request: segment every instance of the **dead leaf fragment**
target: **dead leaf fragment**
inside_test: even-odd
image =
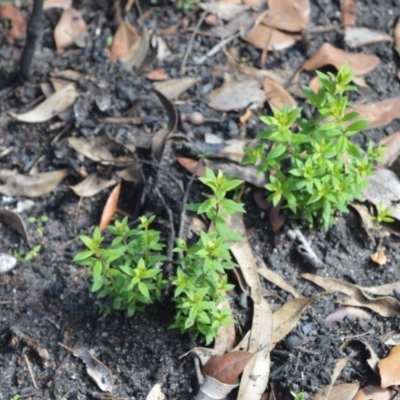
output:
[[[105,206],[102,213],[101,220],[99,226],[100,230],[105,230],[110,223],[112,218],[117,210],[117,206],[121,189],[121,183],[118,183],[111,192],[108,198]]]
[[[237,4],[225,2],[215,2],[211,3],[199,3],[199,6],[205,11],[209,13],[217,15],[220,18],[228,21],[232,19],[237,15],[249,9],[249,7],[245,5],[241,4]]]
[[[383,139],[379,142],[379,146],[386,147],[386,151],[379,157],[383,160],[379,164],[379,168],[390,168],[396,161],[400,155],[400,130],[391,134]]]
[[[388,387],[400,384],[400,346],[394,346],[391,350],[388,356],[380,361],[378,364],[378,367],[381,379],[381,388],[384,389],[388,388]]]
[[[359,389],[359,390],[353,400],[391,400],[396,392],[394,390],[390,389],[383,389],[376,385],[369,385]]]
[[[333,398],[331,399],[330,394],[334,386],[333,386],[344,367],[346,366],[348,359],[346,356],[345,358],[337,359],[335,363],[335,367],[333,371],[332,370],[331,380],[330,384],[324,387],[321,393],[319,393],[315,398],[314,396],[313,400],[327,400],[329,399],[333,400]],[[339,400],[340,398],[340,397],[336,399],[334,400]]]
[[[95,195],[105,189],[116,184],[118,182],[113,179],[108,180],[100,178],[97,173],[93,173],[81,182],[75,185],[70,187],[78,196],[83,197],[91,197]]]
[[[294,45],[300,39],[299,35],[288,34],[273,28],[271,28],[262,24],[257,24],[242,38],[246,41],[252,45],[256,48],[262,50],[275,51],[279,51],[284,50]]]
[[[0,20],[6,20],[10,21],[11,27],[7,32],[6,36],[9,38],[21,38],[26,35],[27,25],[25,19],[18,9],[14,4],[7,3],[5,4],[0,4]]]
[[[400,18],[399,18],[394,29],[394,37],[395,49],[400,55]]]
[[[114,36],[112,45],[110,49],[111,59],[117,59],[127,54],[129,50],[140,38],[140,36],[136,28],[127,21],[123,20],[116,31]]]
[[[212,377],[206,376],[202,384],[199,389],[199,392],[194,400],[212,400],[223,399],[234,389],[239,385],[237,383],[233,384],[225,384],[219,381]]]
[[[44,195],[52,191],[68,174],[68,170],[66,169],[58,170],[49,172],[39,173],[35,175],[25,175],[19,174],[14,171],[13,170],[0,170],[0,180],[6,184],[0,185],[0,193],[9,196],[22,196],[32,198]]]
[[[44,10],[52,8],[61,8],[65,10],[71,7],[72,5],[72,0],[44,0],[43,7]]]
[[[303,63],[303,69],[307,71],[312,71],[327,65],[332,65],[338,69],[345,63],[349,64],[350,68],[355,72],[355,75],[363,75],[375,69],[380,62],[380,60],[377,56],[361,53],[350,53],[335,47],[328,43],[324,43],[310,58]]]
[[[67,140],[69,146],[79,153],[92,160],[98,162],[105,164],[111,164],[116,161],[114,157],[108,149],[100,144],[95,138],[91,138],[79,137],[80,138],[73,137],[69,137]]]
[[[384,250],[385,249],[379,249],[372,255],[371,256],[371,260],[381,266],[386,264],[387,262],[387,256]]]
[[[265,78],[263,81],[263,87],[265,92],[267,96],[267,100],[272,109],[278,108],[277,109],[281,110],[285,107],[289,108],[291,111],[297,107],[297,103],[295,100],[283,86],[273,80],[269,78]]]
[[[341,20],[343,24],[348,26],[351,25],[355,25],[356,21],[357,6],[355,0],[341,0]]]
[[[21,122],[34,123],[38,123],[47,121],[67,110],[75,101],[78,96],[75,84],[70,84],[63,89],[53,94],[33,109],[32,110],[22,114],[18,114],[14,112],[8,112],[11,116]]]
[[[173,100],[179,97],[183,93],[185,92],[198,82],[200,82],[200,78],[191,77],[187,77],[189,78],[184,78],[170,79],[162,82],[158,82],[154,84],[154,89],[161,93],[170,100]]]
[[[61,16],[59,21],[57,25],[54,30],[54,38],[56,46],[58,51],[61,52],[66,48],[77,42],[83,36],[87,33],[87,26],[79,11],[71,7],[65,10]]]
[[[343,322],[345,318],[351,320],[371,319],[372,315],[361,308],[357,308],[348,306],[343,306],[337,308],[332,312],[325,318],[324,322],[328,325],[332,324],[336,322]]]
[[[393,41],[392,37],[384,32],[373,30],[363,27],[348,27],[345,31],[345,42],[348,47],[355,48],[370,44],[387,41]]]
[[[253,356],[251,353],[242,351],[233,351],[222,355],[218,355],[211,358],[204,366],[202,370],[203,376],[209,376],[225,384],[234,384],[242,372]]]
[[[266,15],[262,20],[262,24],[275,28],[290,32],[298,32],[304,29],[308,25],[310,17],[311,9],[309,0],[269,0],[268,5],[269,9]]]
[[[31,247],[30,239],[29,238],[24,221],[19,214],[13,211],[0,207],[0,222],[7,225],[21,235],[21,236],[30,247]]]
[[[352,400],[358,391],[360,385],[356,383],[346,383],[335,386],[333,386],[327,399],[328,400]]]
[[[158,383],[156,383],[153,387],[149,393],[146,398],[146,400],[165,400],[166,398],[163,392],[162,393],[162,388],[160,384]]]
[[[146,74],[146,78],[151,81],[159,81],[166,80],[168,79],[168,75],[165,70],[164,68],[156,68],[158,69],[153,69],[153,70]]]

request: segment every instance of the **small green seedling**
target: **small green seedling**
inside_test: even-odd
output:
[[[28,262],[37,257],[41,250],[42,246],[40,245],[36,245],[36,246],[25,254],[22,253],[17,250],[14,250],[13,254],[16,259],[23,262]]]
[[[377,205],[376,210],[376,216],[372,215],[370,215],[371,220],[374,222],[375,228],[379,228],[379,224],[386,222],[386,223],[390,223],[394,222],[394,218],[390,217],[392,210],[389,208],[383,208],[383,203],[381,202]]]
[[[315,115],[309,118],[301,118],[301,107],[290,111],[287,107],[282,110],[274,109],[273,116],[264,116],[260,118],[269,128],[259,134],[259,146],[246,150],[248,156],[245,163],[257,165],[259,173],[270,172],[269,182],[265,187],[270,193],[268,199],[276,206],[280,203],[291,211],[295,217],[305,219],[312,227],[319,223],[326,229],[333,224],[336,211],[347,212],[347,205],[354,200],[363,200],[362,190],[369,185],[365,178],[371,174],[374,163],[385,150],[381,148],[374,148],[372,141],[365,152],[350,140],[351,137],[367,127],[369,122],[359,118],[358,113],[348,110],[349,101],[345,93],[357,89],[349,84],[355,75],[348,65],[343,65],[336,76],[331,73],[326,74],[316,71],[321,83],[317,94],[308,87],[303,87],[304,94],[316,111]]]
[[[198,2],[198,0],[177,0],[176,3],[176,7],[184,11],[192,11],[196,9]]]
[[[304,392],[294,393],[296,392],[290,391],[290,393],[294,398],[296,400],[303,400],[305,399],[305,395]]]
[[[32,216],[28,218],[28,222],[32,224],[36,225],[36,230],[38,234],[38,235],[42,237],[44,232],[44,226],[47,221],[48,221],[48,217],[45,215],[43,215],[37,218]]]
[[[15,394],[14,396],[9,399],[12,400],[19,400],[20,399],[20,395],[19,394]],[[1,1],[0,3],[1,5]]]

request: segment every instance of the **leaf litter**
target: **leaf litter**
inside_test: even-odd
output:
[[[383,389],[400,384],[400,346],[394,346],[390,351],[387,357],[381,360],[378,364],[379,373],[381,378],[381,388]]]

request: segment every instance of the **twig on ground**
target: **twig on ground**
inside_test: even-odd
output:
[[[24,356],[24,358],[28,369],[33,383],[34,388],[37,389],[39,389],[38,388],[33,371],[28,357],[25,353]]]
[[[184,75],[185,71],[185,66],[188,58],[191,52],[195,36],[196,36],[207,14],[207,12],[203,12],[193,32],[188,44],[186,51],[182,60],[180,71],[180,75]]]
[[[199,65],[204,63],[208,57],[210,57],[214,55],[218,52],[227,44],[233,40],[240,36],[240,33],[236,33],[222,40],[205,54],[205,55],[201,57],[196,59],[195,62]]]

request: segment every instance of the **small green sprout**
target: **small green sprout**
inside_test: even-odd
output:
[[[292,391],[290,391],[290,393],[294,398],[296,400],[304,400],[305,398],[305,393],[303,392],[296,393]]]
[[[37,218],[32,216],[28,218],[28,222],[32,224],[36,225],[36,231],[38,234],[38,235],[42,237],[44,233],[44,226],[46,222],[47,222],[49,218],[45,215],[43,215]]]
[[[375,222],[374,223],[375,227],[378,228],[380,224],[386,222],[386,223],[390,223],[394,222],[394,218],[390,217],[392,211],[390,207],[386,208],[385,209],[382,202],[381,202],[377,205],[376,210],[376,215],[370,215],[370,219]]]
[[[40,245],[36,245],[29,251],[25,254],[22,253],[18,250],[14,250],[13,254],[16,259],[23,262],[28,262],[37,257],[41,250],[42,246]]]

